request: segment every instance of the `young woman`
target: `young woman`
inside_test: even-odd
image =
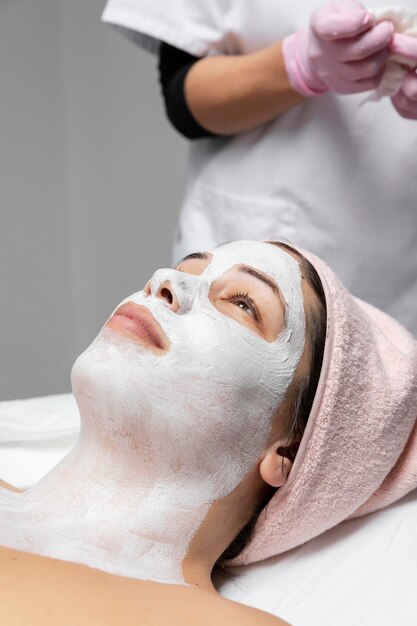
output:
[[[59,622],[146,624],[283,624],[281,619],[219,597],[210,579],[215,564],[231,558],[248,563],[296,546],[349,516],[377,509],[400,497],[416,485],[413,427],[416,419],[417,375],[417,345],[410,335],[391,319],[350,296],[321,261],[282,245],[244,240],[185,258],[175,270],[158,270],[143,291],[132,295],[117,308],[91,346],[75,362],[71,380],[82,418],[79,440],[68,456],[37,485],[23,493],[1,490],[1,544],[0,617],[6,622],[24,623],[29,614],[34,625]],[[358,440],[373,459],[363,479],[363,454],[358,454]],[[384,452],[377,461],[372,455],[384,440]],[[350,475],[344,486],[341,480],[348,468]],[[249,533],[262,510],[252,538]]]

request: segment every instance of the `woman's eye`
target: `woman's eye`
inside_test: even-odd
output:
[[[260,315],[259,310],[252,298],[247,294],[235,294],[229,298],[232,303],[236,304],[237,307],[251,315],[256,321],[260,321]]]
[[[252,309],[245,301],[241,300],[236,300],[235,303],[239,308],[252,314],[254,313]]]

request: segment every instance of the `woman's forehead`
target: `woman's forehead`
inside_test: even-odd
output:
[[[224,244],[210,251],[211,258],[203,272],[206,277],[217,278],[227,270],[237,265],[247,265],[267,274],[281,286],[280,283],[294,280],[299,281],[301,277],[298,262],[290,255],[281,248],[266,242],[246,240]]]

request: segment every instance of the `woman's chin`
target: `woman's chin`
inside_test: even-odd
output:
[[[117,372],[120,368],[120,364],[122,361],[122,353],[119,348],[120,339],[112,337],[108,337],[106,332],[101,331],[97,337],[92,343],[75,361],[71,371],[71,384],[74,395],[77,401],[82,398],[96,402],[101,399],[103,400],[111,393],[112,385],[117,379]]]
[[[151,355],[147,349],[104,327],[91,345],[76,359],[71,371],[71,384],[73,392],[81,413],[85,415],[90,414],[98,415],[101,413],[111,415],[113,419],[122,414],[133,405],[139,407],[146,404],[146,394],[144,393],[146,385],[146,373],[149,369],[151,377],[154,371],[154,362],[159,361],[158,357]]]

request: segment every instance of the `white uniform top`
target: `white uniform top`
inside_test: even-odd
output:
[[[223,242],[237,239],[283,237],[321,256],[340,277],[353,294],[370,302],[397,318],[417,336],[417,121],[403,119],[394,109],[389,98],[360,106],[367,94],[344,96],[327,94],[306,101],[265,125],[227,139],[207,138],[191,143],[186,194],[178,225],[174,253],[175,261],[189,252],[208,249]],[[196,55],[251,53],[269,45],[306,25],[313,9],[322,4],[321,0],[284,3],[274,0],[174,0],[108,0],[102,19],[121,27],[124,33],[149,50],[156,51],[161,40]],[[367,9],[379,8],[378,0],[368,0]],[[408,7],[417,10],[417,0],[407,0]]]

